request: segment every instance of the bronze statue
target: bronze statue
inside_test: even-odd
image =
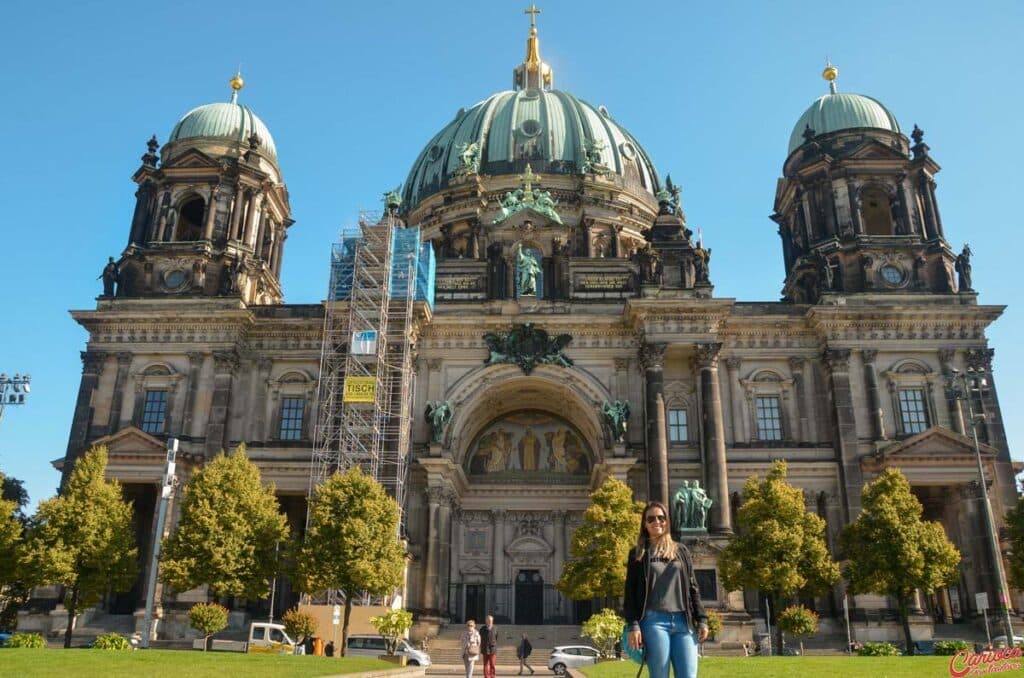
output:
[[[622,400],[617,400],[613,402],[605,401],[602,407],[602,412],[606,423],[611,431],[616,442],[624,442],[627,431],[630,412],[628,401]]]
[[[120,283],[120,273],[119,268],[113,257],[108,257],[108,261],[99,277],[103,282],[103,296],[110,297],[115,295],[115,284]]]
[[[973,291],[972,287],[971,260],[972,252],[969,246],[966,242],[961,252],[957,257],[955,264],[955,269],[958,274],[959,291],[963,292],[968,291]]]
[[[437,444],[442,443],[445,428],[452,417],[453,413],[450,401],[428,401],[424,416],[431,429],[431,442]]]

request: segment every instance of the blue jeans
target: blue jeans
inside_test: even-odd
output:
[[[675,678],[696,678],[698,667],[697,634],[689,625],[685,614],[681,612],[671,613],[656,611],[648,611],[640,623],[642,636],[642,642],[646,651],[646,661],[651,678],[668,678],[670,661]]]

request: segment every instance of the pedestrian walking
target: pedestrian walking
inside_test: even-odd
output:
[[[465,668],[465,678],[472,678],[476,661],[479,659],[481,648],[481,634],[476,630],[475,620],[467,620],[466,628],[461,637],[460,642],[460,646],[462,650],[462,656]]]
[[[661,502],[649,502],[644,510],[637,545],[631,551],[627,566],[624,607],[626,621],[630,626],[628,641],[631,651],[642,647],[651,678],[668,678],[671,664],[675,678],[696,678],[698,666],[697,644],[704,641],[708,634],[707,618],[696,581],[691,557],[685,545],[677,543],[670,536],[669,511]]]
[[[536,673],[530,664],[526,661],[532,652],[532,646],[528,638],[527,633],[523,632],[521,640],[517,648],[517,656],[520,662],[519,675],[523,675],[523,671],[524,667],[530,670],[530,675]]]
[[[496,674],[496,666],[497,632],[492,615],[486,615],[486,625],[480,629],[481,643],[481,648],[483,659],[483,668],[484,678],[495,678]]]

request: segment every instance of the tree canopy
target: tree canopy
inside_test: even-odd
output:
[[[206,583],[215,594],[257,599],[269,597],[272,581],[278,573],[278,547],[289,535],[286,517],[280,513],[273,484],[262,485],[259,469],[247,457],[244,445],[240,445],[231,455],[220,454],[192,476],[185,488],[181,504],[181,514],[177,529],[164,546],[161,558],[161,579],[176,590],[185,591]]]
[[[1014,508],[1007,513],[1005,523],[1010,546],[1007,575],[1010,585],[1019,589],[1024,589],[1024,497],[1020,497]]]
[[[19,509],[17,501],[0,499],[0,620],[7,618],[8,609],[22,591],[20,559],[22,555],[24,525],[18,517]],[[7,481],[1,473],[0,481]]]
[[[309,524],[295,563],[295,581],[300,590],[309,593],[331,590],[342,591],[345,601],[341,648],[346,647],[352,600],[364,592],[373,595],[389,595],[402,583],[405,565],[405,549],[398,537],[399,507],[378,482],[366,475],[356,466],[343,474],[336,473],[318,486],[311,502]]]
[[[913,651],[908,615],[909,605],[917,588],[929,594],[939,587],[955,583],[958,573],[959,553],[949,541],[940,523],[922,520],[923,507],[913,493],[905,476],[898,469],[886,469],[875,481],[865,486],[862,495],[862,510],[858,517],[842,531],[840,541],[843,551],[849,558],[843,572],[853,594],[871,592],[892,597],[896,600],[908,650]]]
[[[768,594],[771,600],[773,613],[778,614],[780,602],[786,601],[799,592],[823,593],[839,580],[839,568],[830,556],[825,539],[825,520],[807,511],[802,490],[787,483],[787,466],[782,460],[774,462],[764,481],[754,475],[745,482],[743,501],[737,513],[737,532],[718,559],[724,585],[728,590],[756,589]]]
[[[130,589],[136,576],[138,551],[135,545],[131,504],[123,500],[119,482],[106,480],[107,450],[102,446],[91,449],[78,459],[61,495],[41,502],[26,537],[22,566],[36,584],[55,583],[65,586],[64,604],[69,612],[65,635],[65,647],[70,647],[74,619],[81,610],[96,604],[107,591],[126,591]]]
[[[618,479],[609,478],[590,495],[591,504],[584,513],[580,525],[575,532],[570,547],[571,559],[566,562],[556,587],[570,599],[581,600],[602,597],[607,601],[622,595],[625,586],[626,564],[630,548],[635,545],[640,526],[640,515],[644,504],[634,500],[630,488]]]

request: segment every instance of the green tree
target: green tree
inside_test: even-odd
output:
[[[15,502],[16,506],[15,513],[16,517],[23,523],[27,522],[27,517],[24,513],[24,509],[28,505],[29,497],[27,490],[24,487],[23,481],[12,477],[8,477],[0,473],[0,497],[3,500]]]
[[[284,613],[281,620],[289,637],[295,639],[295,643],[301,643],[307,638],[315,635],[318,627],[317,619],[312,615],[301,611],[297,608],[293,608]]]
[[[295,579],[299,589],[307,593],[329,590],[341,591],[345,600],[341,647],[343,656],[347,645],[348,631],[352,600],[364,592],[374,595],[389,595],[402,583],[405,565],[405,549],[398,537],[399,506],[375,480],[354,467],[343,474],[337,473],[318,486],[310,505],[309,525],[295,562]]]
[[[0,499],[0,626],[7,626],[1,621],[8,617],[8,608],[12,606],[17,607],[20,592],[26,587],[22,586],[20,561],[23,542],[24,525],[18,516],[19,506],[15,500]],[[0,473],[0,480],[6,488],[6,478]]]
[[[387,656],[393,656],[397,650],[399,641],[413,624],[413,616],[411,612],[401,609],[390,609],[382,615],[371,617],[369,621],[373,626],[385,639]]]
[[[273,484],[263,485],[258,467],[247,458],[244,445],[240,445],[231,455],[220,454],[192,476],[185,488],[177,530],[165,543],[161,557],[161,579],[175,589],[183,592],[206,583],[218,595],[259,599],[269,597],[272,582],[278,572],[277,549],[289,534],[286,518],[280,511]]]
[[[1010,585],[1019,589],[1024,589],[1024,497],[1020,497],[1014,508],[1007,512],[1005,520],[1010,549],[1007,575]]]
[[[123,500],[121,486],[115,481],[106,481],[107,449],[101,446],[92,449],[78,459],[61,495],[41,502],[28,531],[21,560],[23,572],[31,573],[32,584],[55,583],[65,586],[64,604],[67,610],[67,624],[65,634],[65,647],[70,647],[74,621],[80,611],[95,604],[109,591],[127,591],[132,587],[137,571],[137,549],[135,545],[131,504]]]
[[[204,653],[208,648],[210,636],[224,629],[228,624],[228,609],[216,603],[197,603],[190,608],[188,616],[190,625],[204,635]]]
[[[618,479],[609,478],[590,495],[591,504],[584,513],[580,525],[574,534],[570,548],[571,559],[565,563],[556,588],[572,600],[583,600],[602,597],[607,607],[612,607],[625,588],[626,564],[630,548],[635,545],[640,526],[640,515],[644,504],[634,500],[630,488]]]
[[[625,620],[610,608],[606,608],[590,617],[581,627],[581,635],[590,637],[601,651],[603,656],[607,658],[614,656],[614,644],[622,636]]]
[[[708,628],[708,638],[712,640],[716,639],[723,629],[723,622],[721,617],[717,611],[713,609],[706,609]]]
[[[778,615],[778,625],[783,632],[796,636],[799,640],[801,657],[804,653],[803,638],[814,634],[818,629],[819,618],[816,613],[801,605],[795,605],[786,608]]]
[[[768,595],[773,614],[778,614],[780,602],[789,601],[797,592],[818,593],[826,591],[839,580],[839,568],[830,556],[825,540],[825,521],[818,516],[806,511],[802,491],[786,482],[787,467],[784,461],[776,461],[763,481],[754,475],[745,482],[742,504],[737,513],[738,533],[732,538],[718,561],[724,586],[731,591],[746,588],[757,589]],[[781,650],[781,631],[775,626],[773,646]]]
[[[907,649],[913,653],[908,611],[916,589],[930,594],[938,587],[955,583],[958,573],[959,551],[949,542],[940,523],[922,520],[923,509],[903,474],[898,469],[887,469],[873,482],[865,486],[862,495],[862,509],[856,520],[845,528],[840,536],[841,548],[849,557],[843,573],[849,584],[849,590],[855,594],[871,592],[890,596],[896,600]]]

